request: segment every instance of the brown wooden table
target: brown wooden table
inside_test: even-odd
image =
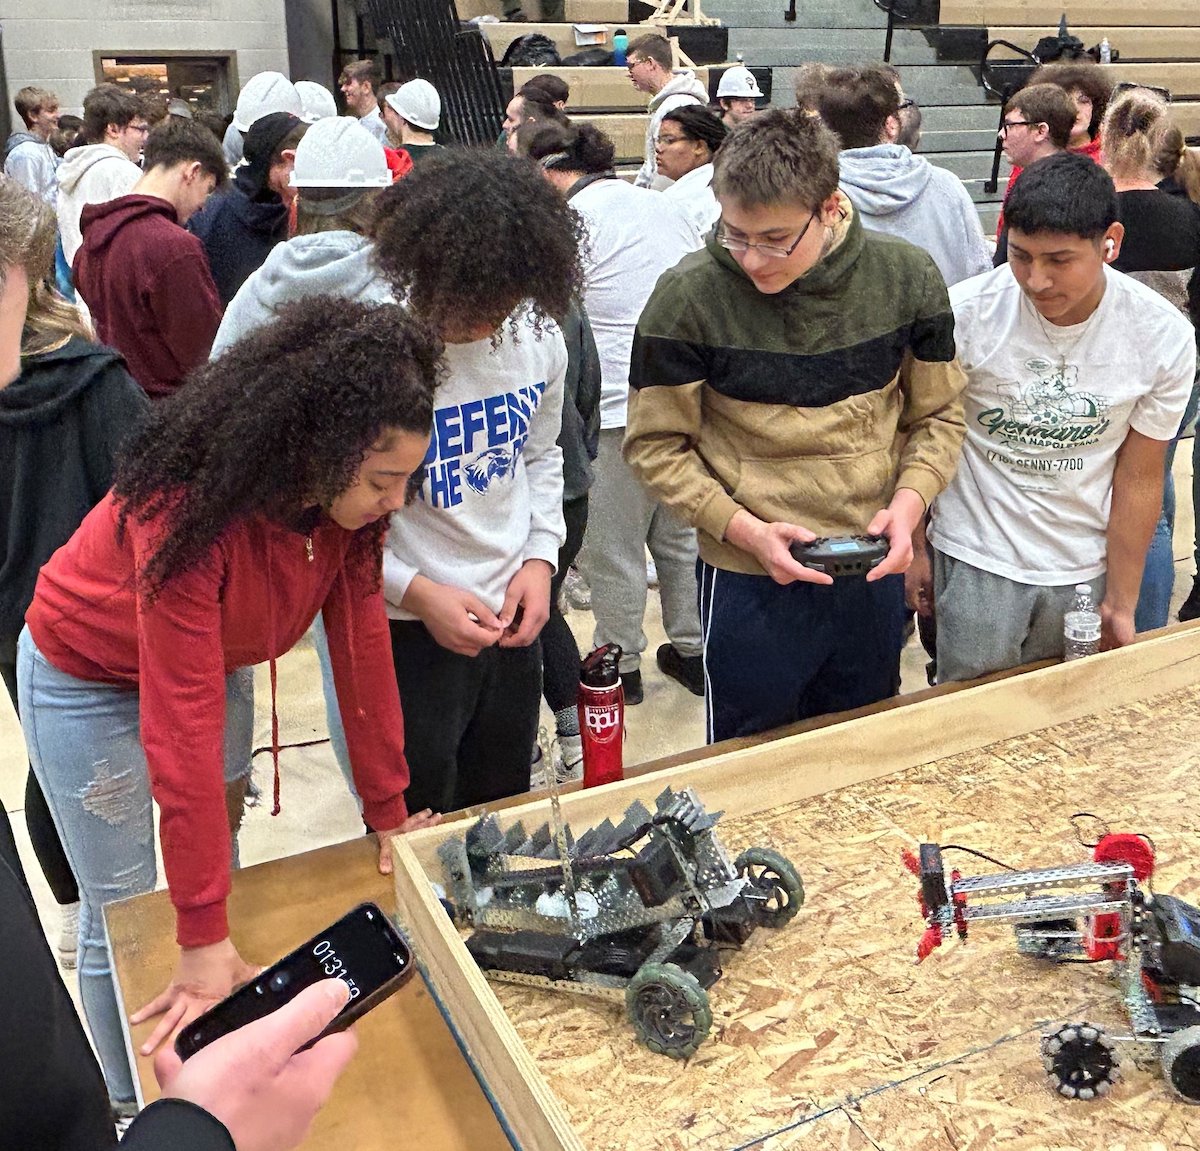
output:
[[[381,1151],[408,1148],[436,1151],[510,1151],[510,1143],[423,980],[417,977],[356,1025],[360,1048],[303,1145],[307,1151]],[[377,872],[377,854],[373,841],[365,838],[236,871],[229,906],[232,935],[243,956],[263,964],[275,961],[360,902],[371,899],[391,914],[395,906],[392,881]],[[119,998],[127,1015],[165,987],[175,964],[174,913],[165,890],[110,905],[106,910]],[[138,1056],[137,1073],[146,1103],[160,1094],[149,1059]],[[153,1021],[131,1029],[135,1049],[152,1030]]]

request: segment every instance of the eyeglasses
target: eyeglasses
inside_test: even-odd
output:
[[[1021,121],[1004,121],[999,131],[998,135],[1005,136],[1010,128],[1021,126],[1036,126],[1041,122]]]
[[[1147,91],[1156,95],[1169,105],[1172,101],[1172,94],[1170,89],[1163,87],[1126,81],[1115,84],[1110,97],[1110,102],[1115,102],[1119,95],[1128,91],[1141,90]]]
[[[743,253],[752,249],[759,251],[764,256],[783,259],[791,256],[800,244],[816,216],[815,209],[794,242],[786,248],[769,244],[753,243],[743,239],[730,236],[726,231],[726,226],[722,220],[719,224],[716,235],[717,242],[723,247],[732,252]]]
[[[649,58],[648,57],[636,58],[638,59],[627,60],[627,71],[631,72],[636,68],[643,64],[648,62]]]
[[[147,135],[149,133],[150,129],[149,125],[145,123],[138,124],[134,123],[127,125],[128,129],[143,135]]]
[[[905,110],[913,107],[916,105],[916,101],[912,98],[904,97],[906,98],[901,99],[898,106],[899,110]]]
[[[687,142],[689,137],[683,136],[668,136],[660,134],[657,138],[656,146],[664,146],[680,142]]]

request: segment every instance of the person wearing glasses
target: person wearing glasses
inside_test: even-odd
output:
[[[659,173],[673,181],[662,193],[683,207],[694,221],[700,234],[706,233],[717,221],[721,212],[711,188],[713,173],[713,158],[728,133],[725,123],[708,109],[689,105],[668,111],[663,119],[656,144],[656,159]]]
[[[1015,94],[1008,102],[999,132],[1003,150],[1013,167],[1005,193],[1006,202],[1021,171],[1041,159],[1067,150],[1077,109],[1068,94],[1058,86],[1050,84],[1029,85]],[[1003,203],[998,220],[996,251],[993,264],[999,266],[1007,261],[1007,232]]]
[[[761,732],[814,716],[869,704],[896,694],[905,617],[903,573],[912,560],[912,532],[954,472],[964,432],[960,393],[966,379],[955,357],[953,318],[944,281],[930,256],[915,246],[868,231],[838,185],[837,138],[818,118],[802,110],[768,110],[730,135],[715,158],[714,189],[723,217],[704,247],[661,276],[638,321],[632,355],[625,458],[654,494],[699,531],[700,599],[709,742]],[[837,579],[801,564],[789,549],[817,538],[862,535],[885,537],[888,553],[870,575]]]
[[[523,128],[517,143],[583,219],[587,233],[584,301],[601,362],[600,434],[580,566],[590,586],[596,623],[593,646],[616,643],[622,650],[619,668],[627,706],[641,703],[644,697],[640,658],[648,643],[642,626],[647,600],[646,548],[654,559],[659,579],[664,626],[669,641],[655,653],[660,670],[695,695],[704,694],[696,578],[696,538],[694,530],[648,492],[622,458],[630,380],[630,356],[637,319],[658,278],[701,245],[700,233],[684,209],[660,193],[633,187],[615,175],[613,141],[589,124]]]
[[[631,43],[626,56],[628,76],[636,89],[650,96],[648,108],[650,118],[647,126],[644,163],[633,182],[640,187],[654,187],[660,190],[666,186],[666,177],[657,171],[655,146],[663,117],[671,109],[692,104],[707,106],[709,92],[690,69],[674,70],[671,44],[667,37],[652,32]]]
[[[113,84],[102,84],[87,93],[83,105],[82,144],[68,151],[58,170],[57,212],[65,261],[70,267],[82,242],[80,217],[85,205],[104,203],[128,194],[142,175],[140,160],[149,129],[138,96]]]
[[[992,255],[984,236],[977,211],[962,181],[946,169],[936,167],[898,143],[901,127],[901,95],[887,67],[880,65],[830,70],[825,84],[814,94],[816,111],[841,140],[843,150],[839,157],[840,185],[861,216],[864,227],[897,236],[921,247],[933,257],[948,286],[991,269]]]
[[[1023,90],[1014,97],[1014,101],[1030,89],[1048,86],[1056,87],[1068,97],[1071,113],[1071,122],[1064,141],[1058,145],[1059,135],[1054,136],[1056,147],[1098,161],[1101,147],[1100,130],[1112,87],[1111,75],[1107,70],[1084,58],[1046,64],[1034,72]],[[1006,201],[1023,168],[1048,154],[1044,151],[1021,160],[1016,159],[1007,142],[1015,130],[1022,127],[1036,128],[1040,113],[1029,110],[1027,104],[1022,104],[1028,114],[1021,117],[1029,123],[1000,128],[1005,138],[1005,152],[1013,163],[1004,197]],[[1003,233],[1004,218],[1002,209],[998,222],[996,266],[1004,262],[1005,237]],[[1016,143],[1016,153],[1021,154],[1023,145]],[[1011,118],[1006,110],[1005,122]]]

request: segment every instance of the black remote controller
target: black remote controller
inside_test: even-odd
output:
[[[813,570],[825,573],[835,578],[864,575],[883,561],[889,551],[890,543],[886,537],[865,535],[836,537],[819,537],[810,543],[793,542],[790,547],[791,554],[798,563]]]

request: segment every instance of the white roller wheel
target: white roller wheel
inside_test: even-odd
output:
[[[1089,1101],[1106,1096],[1119,1078],[1119,1061],[1112,1042],[1100,1027],[1084,1022],[1062,1026],[1044,1035],[1041,1044],[1042,1061],[1052,1085],[1057,1093],[1067,1098]]]

